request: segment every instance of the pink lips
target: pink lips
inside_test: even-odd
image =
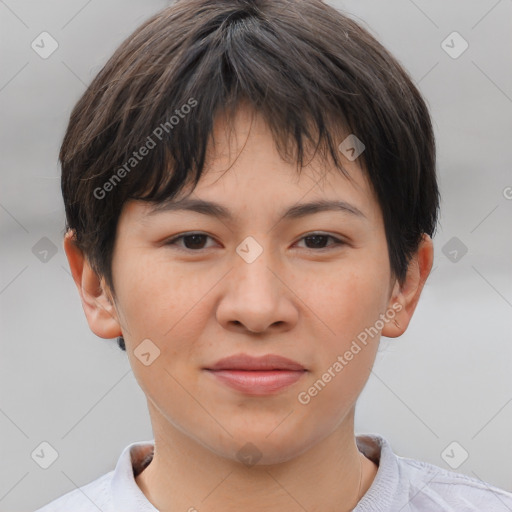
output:
[[[281,356],[270,354],[259,357],[253,357],[246,354],[238,354],[218,361],[213,365],[205,369],[225,384],[241,392],[254,395],[262,395],[275,393],[299,380],[307,370],[297,362]]]

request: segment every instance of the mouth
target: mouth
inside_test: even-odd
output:
[[[308,370],[299,363],[290,359],[271,354],[259,357],[253,357],[246,354],[239,354],[218,361],[214,364],[204,369],[219,382],[245,394],[256,395],[263,395],[274,394],[297,382]]]

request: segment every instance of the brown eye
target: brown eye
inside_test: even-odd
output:
[[[189,234],[181,235],[172,239],[168,241],[165,245],[174,245],[182,249],[194,251],[200,250],[205,248],[204,246],[206,238],[211,238],[210,236],[205,234],[199,233],[193,233]],[[178,244],[177,242],[183,240],[183,245]]]
[[[202,233],[191,233],[180,235],[168,241],[165,245],[176,246],[177,248],[196,252],[210,247],[205,246],[207,239],[212,239],[209,235]],[[331,235],[319,233],[314,233],[306,236],[302,237],[300,241],[304,240],[306,244],[306,249],[321,250],[332,248],[343,245],[345,245],[345,242]],[[328,244],[329,239],[334,243]]]
[[[307,249],[328,249],[329,247],[343,245],[344,242],[330,235],[318,233],[316,234],[311,234],[306,236],[300,239],[306,241]],[[334,243],[326,247],[326,243],[328,239],[334,240]]]

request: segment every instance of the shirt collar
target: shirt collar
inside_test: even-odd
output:
[[[356,436],[356,443],[360,451],[379,466],[375,477],[370,487],[360,500],[357,505],[352,512],[387,512],[392,510],[393,505],[399,485],[399,465],[397,457],[393,452],[391,447],[387,440],[378,434],[360,434]]]
[[[135,480],[134,472],[138,472],[139,467],[147,456],[154,450],[154,440],[148,440],[132,443],[127,446],[123,451],[117,463],[111,483],[112,498],[114,510],[121,510],[124,512],[158,512],[158,510],[152,505],[138,486]]]

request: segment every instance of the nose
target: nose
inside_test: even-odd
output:
[[[226,277],[216,314],[218,322],[227,330],[244,331],[261,334],[270,331],[286,331],[292,329],[298,319],[298,309],[296,305],[296,297],[291,288],[282,265],[278,264],[270,255],[270,251],[265,250],[253,261],[249,263],[235,253],[233,268]]]

